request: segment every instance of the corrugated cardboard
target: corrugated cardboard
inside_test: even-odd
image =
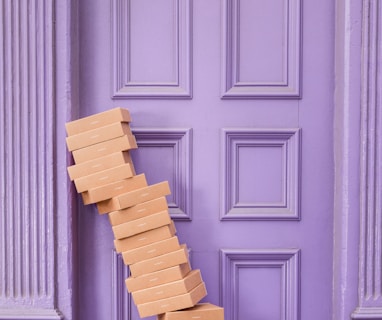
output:
[[[162,211],[168,209],[168,205],[167,201],[165,197],[161,197],[153,200],[149,201],[127,208],[121,210],[115,211],[109,213],[109,220],[112,226],[118,225],[127,222],[147,216],[154,213]]]
[[[147,186],[147,182],[144,174],[140,174],[127,179],[115,182],[102,186],[91,189],[82,193],[82,196],[84,204],[88,204],[95,203],[109,199],[123,193],[137,189]]]
[[[170,224],[159,228],[144,232],[131,237],[126,238],[119,240],[114,240],[114,244],[117,252],[119,253],[130,250],[150,244],[159,241],[173,237],[176,233],[175,225],[172,220]]]
[[[171,194],[169,185],[167,181],[164,181],[159,183],[148,186],[143,188],[119,195],[116,199],[119,206],[118,210],[130,207],[153,199]]]
[[[99,143],[73,151],[72,155],[76,164],[77,164],[92,160],[96,158],[103,157],[112,153],[129,150],[138,148],[134,135],[125,135],[120,137],[119,137]]]
[[[84,192],[88,190],[112,183],[125,179],[133,177],[133,171],[130,164],[127,163],[102,171],[86,176],[79,178],[74,180],[75,185],[78,193]]]
[[[133,292],[132,295],[135,304],[141,304],[155,301],[188,293],[198,285],[202,283],[203,281],[199,270],[192,270],[185,278],[178,280],[170,282],[157,286]]]
[[[131,122],[130,112],[126,109],[120,108],[114,108],[103,112],[86,117],[66,123],[66,131],[69,136],[79,134],[79,133],[98,128],[116,122]]]
[[[134,264],[130,265],[130,272],[132,277],[137,277],[144,274],[150,273],[184,263],[188,262],[188,254],[187,247],[185,244],[181,244],[181,249],[168,253],[146,260],[138,262]]]
[[[203,298],[207,295],[206,287],[203,281],[202,283],[192,290],[191,292],[184,294],[156,301],[143,304],[138,304],[137,307],[140,317],[146,317],[161,314],[166,312],[178,310],[191,307],[195,305]]]
[[[132,160],[129,151],[124,151],[122,152],[116,152],[103,157],[97,158],[89,161],[74,165],[70,166],[67,168],[69,176],[71,181],[86,176],[121,165],[125,163],[129,163],[133,171],[133,175],[135,175],[135,172]]]
[[[129,265],[161,255],[180,249],[180,245],[177,236],[175,236],[170,238],[163,240],[141,247],[127,251],[123,252],[122,254],[125,265]]]
[[[66,140],[67,147],[69,151],[73,151],[99,143],[113,139],[125,135],[132,135],[130,127],[128,123],[117,122],[102,127],[67,137]]]
[[[169,312],[162,314],[158,315],[157,319],[160,320],[219,320],[224,320],[224,308],[214,305],[210,303],[200,303],[193,307],[181,310]]]
[[[167,209],[158,213],[155,213],[151,215],[112,227],[115,239],[121,239],[132,236],[136,234],[140,233],[167,225],[171,223],[171,218]]]

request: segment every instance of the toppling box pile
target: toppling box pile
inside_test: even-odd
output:
[[[193,319],[210,320],[224,320],[223,308],[207,303],[198,303],[208,294],[200,270],[192,270],[189,261],[187,246],[179,243],[174,223],[170,216],[166,198],[171,192],[167,181],[148,185],[144,174],[136,175],[129,151],[138,147],[129,125],[131,118],[128,109],[116,108],[71,122],[66,124],[68,150],[72,152],[75,164],[67,168],[69,177],[73,181],[85,204],[96,204],[99,214],[108,213],[115,239],[114,243],[116,251],[122,254],[124,263],[129,266],[130,276],[125,282],[127,289],[131,294],[141,317],[157,315],[159,320]]]

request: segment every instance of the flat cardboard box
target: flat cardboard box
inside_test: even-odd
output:
[[[72,155],[76,164],[82,163],[88,161],[111,154],[116,152],[125,151],[138,148],[134,135],[124,135],[119,137],[99,143],[73,151]]]
[[[128,222],[112,227],[115,239],[121,239],[135,235],[139,233],[158,228],[162,226],[167,225],[171,223],[171,218],[167,209],[166,210],[138,219]]]
[[[71,181],[86,176],[102,171],[121,165],[125,163],[129,163],[133,171],[133,175],[135,175],[135,172],[132,160],[129,151],[123,151],[121,152],[116,152],[103,157],[97,158],[89,161],[74,165],[68,167],[67,170]]]
[[[168,181],[164,181],[159,183],[155,184],[139,189],[126,193],[120,195],[116,197],[116,201],[118,204],[118,210],[130,207],[153,199],[171,194],[171,193]]]
[[[140,174],[135,176],[105,185],[98,187],[90,189],[82,193],[82,196],[84,204],[88,204],[95,203],[114,197],[120,194],[147,186],[147,182],[144,174]]]
[[[117,122],[108,125],[67,137],[66,140],[67,147],[69,151],[73,151],[106,141],[125,135],[132,135],[132,133],[129,124],[124,122]]]
[[[173,311],[158,315],[157,320],[196,320],[194,319],[201,320],[224,320],[224,308],[214,305],[210,303],[199,303],[193,307],[181,310]]]
[[[163,240],[141,247],[126,251],[122,253],[123,260],[126,265],[129,265],[161,255],[180,249],[179,241],[177,236],[176,236]]]
[[[207,291],[204,282],[200,284],[190,292],[188,293],[172,297],[143,304],[138,304],[137,307],[140,317],[146,317],[161,314],[168,312],[192,307],[196,305],[199,301],[207,295]]]
[[[68,136],[75,135],[80,133],[98,128],[116,122],[131,122],[131,117],[129,112],[127,109],[119,108],[113,108],[113,109],[102,112],[76,120],[66,123],[66,131]]]
[[[144,274],[150,273],[164,269],[187,262],[189,258],[188,257],[188,252],[186,244],[182,244],[180,249],[149,259],[135,263],[135,264],[130,265],[130,272],[132,277],[137,277]]]
[[[132,295],[135,304],[142,304],[155,301],[164,299],[188,293],[197,286],[203,282],[201,275],[200,270],[192,270],[185,278],[178,280],[170,282],[157,286],[133,292]]]
[[[158,271],[137,277],[130,277],[125,280],[125,282],[128,292],[133,292],[147,288],[156,286],[173,281],[176,281],[182,279],[191,271],[191,267],[189,262],[182,264],[178,265]]]
[[[89,190],[95,188],[112,183],[125,179],[133,177],[134,173],[130,165],[131,164],[126,163],[121,165],[83,177],[74,180],[75,185],[78,193],[81,193]]]
[[[114,240],[114,244],[117,252],[119,253],[127,251],[153,243],[159,241],[173,237],[176,233],[175,223],[172,220],[169,225],[163,226],[159,228],[144,232],[131,237],[126,238],[119,240]]]
[[[167,201],[165,197],[160,197],[131,207],[120,210],[109,212],[109,220],[111,225],[114,226],[127,222],[147,216],[154,213],[162,211],[168,209],[168,205]]]

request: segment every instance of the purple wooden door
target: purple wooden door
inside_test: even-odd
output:
[[[145,173],[149,184],[168,180],[173,193],[168,199],[180,240],[190,247],[192,268],[200,268],[209,294],[204,300],[224,306],[226,320],[323,320],[331,317],[333,186],[333,143],[332,139],[334,76],[334,5],[332,0],[302,2],[298,0],[82,0],[79,5],[80,59],[80,117],[118,106],[129,108],[133,118],[132,127],[140,148],[132,153],[137,173]],[[79,203],[79,319],[139,319],[135,308],[124,287],[127,271],[120,258],[113,252],[113,236],[106,216],[99,216],[95,208]]]

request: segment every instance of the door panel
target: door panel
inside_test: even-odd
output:
[[[333,100],[334,5],[331,0],[302,4],[297,0],[128,0],[84,0],[79,3],[80,26],[80,115],[85,116],[119,106],[129,108],[133,119],[131,125],[140,147],[131,153],[138,173],[145,173],[149,184],[169,180],[172,193],[168,200],[180,241],[188,245],[193,269],[200,269],[208,291],[206,301],[224,306],[227,320],[270,319],[294,320],[301,319],[319,320],[329,319],[331,314],[333,189],[333,156],[332,147]],[[79,257],[80,319],[129,319],[138,319],[136,310],[124,286],[128,272],[121,259],[113,250],[113,235],[106,216],[99,216],[95,207],[80,204],[79,227]]]

